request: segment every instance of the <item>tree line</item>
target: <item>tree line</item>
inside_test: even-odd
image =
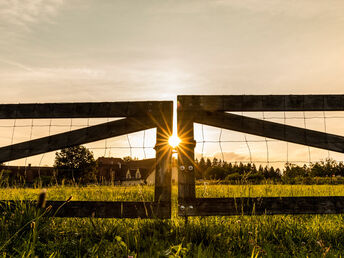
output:
[[[344,162],[338,162],[332,159],[325,159],[327,160],[308,164],[301,166],[290,163],[286,163],[283,168],[276,168],[272,166],[267,166],[257,165],[253,163],[246,163],[238,162],[232,163],[214,158],[212,160],[208,158],[206,159],[202,157],[200,160],[195,159],[196,167],[195,175],[196,179],[216,180],[239,181],[249,181],[258,182],[267,180],[276,182],[297,183],[297,181],[311,181],[316,178],[337,178],[344,177]]]

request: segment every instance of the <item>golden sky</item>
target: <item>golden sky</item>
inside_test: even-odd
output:
[[[144,100],[175,99],[176,94],[299,94],[342,93],[344,78],[344,1],[336,0],[249,0],[245,1],[205,0],[174,1],[170,0],[124,0],[120,1],[72,0],[0,0],[0,103]],[[215,148],[208,151],[214,155]]]

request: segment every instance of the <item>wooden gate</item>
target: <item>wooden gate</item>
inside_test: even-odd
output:
[[[173,113],[173,101],[157,101],[155,102],[114,102],[92,103],[60,103],[38,104],[0,104],[0,119],[31,119],[54,118],[108,118],[121,117],[122,119],[84,128],[24,142],[0,148],[0,163],[27,157],[48,152],[118,136],[152,128],[157,128],[156,144],[155,148],[156,152],[155,194],[153,202],[134,202],[84,201],[72,201],[67,203],[59,201],[48,201],[46,205],[51,205],[53,214],[57,211],[56,216],[65,217],[88,217],[92,216],[106,218],[170,218],[171,214],[171,149],[168,143],[168,139],[172,133]]]
[[[230,96],[178,96],[178,135],[181,140],[178,150],[178,182],[178,214],[182,216],[204,216],[252,214],[319,214],[344,213],[344,197],[340,196],[330,197],[294,197],[222,198],[196,198],[195,189],[195,173],[194,152],[195,144],[193,122],[216,127],[284,141],[323,149],[337,152],[344,153],[344,137],[312,130],[262,120],[226,112],[235,112],[280,111],[284,112],[293,111],[344,111],[344,95],[239,95]]]

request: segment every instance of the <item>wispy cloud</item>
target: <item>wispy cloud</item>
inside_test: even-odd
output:
[[[305,0],[301,1],[297,0],[244,0],[246,1],[238,0],[201,0],[179,1],[170,1],[161,1],[161,3],[152,10],[156,12],[187,14],[207,13],[212,9],[224,11],[225,10],[230,10],[237,13],[243,13],[248,12],[256,14],[275,15],[283,17],[284,16],[305,19],[329,15],[333,18],[334,16],[337,18],[342,18],[342,14],[344,9],[344,2],[340,0],[323,1],[319,0]]]
[[[7,65],[8,67],[8,65],[12,67],[19,68],[21,70],[28,72],[36,72],[33,69],[20,63],[8,60],[0,59],[0,66],[1,68],[1,63]]]
[[[343,1],[339,0],[324,1],[314,0],[304,0],[302,1],[296,0],[248,0],[244,1],[238,0],[216,0],[211,2],[214,5],[238,9],[245,10],[256,13],[264,13],[272,15],[287,16],[292,16],[298,18],[311,18],[318,17],[324,15],[329,15],[338,17],[342,17],[342,14],[344,9],[344,5]]]
[[[36,24],[43,21],[46,22],[52,22],[52,18],[57,14],[59,10],[62,6],[64,2],[63,0],[5,0],[0,2],[0,34],[8,36],[8,34],[13,35],[17,33],[29,32],[31,29],[31,25]]]

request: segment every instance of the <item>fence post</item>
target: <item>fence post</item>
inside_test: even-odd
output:
[[[192,207],[185,207],[183,204],[184,201],[192,200],[196,198],[195,189],[195,166],[194,157],[195,139],[194,141],[193,113],[185,111],[182,111],[182,107],[179,106],[177,119],[178,123],[178,136],[181,140],[178,149],[178,200],[180,205],[179,208],[179,214],[182,215],[186,214],[188,209],[192,209]]]
[[[155,185],[155,196],[154,201],[159,203],[160,202],[166,202],[171,203],[171,188],[172,166],[172,148],[168,142],[169,138],[172,134],[173,116],[173,104],[171,101],[171,104],[163,106],[167,108],[161,109],[161,115],[162,119],[157,120],[157,127],[156,144],[155,148],[156,152],[156,162]],[[169,214],[171,214],[171,205],[169,205]],[[164,211],[166,218],[166,207]]]

